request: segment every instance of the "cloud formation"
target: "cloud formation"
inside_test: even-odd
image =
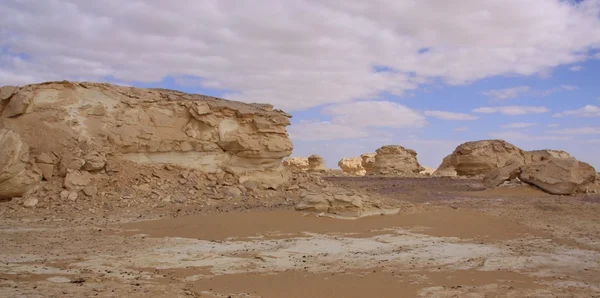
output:
[[[0,84],[19,84],[62,79],[155,83],[167,77],[182,78],[201,87],[225,90],[227,98],[251,102],[268,102],[289,111],[362,99],[375,99],[383,92],[400,95],[437,78],[449,84],[462,84],[497,75],[533,75],[546,72],[555,67],[584,61],[589,51],[600,44],[600,22],[597,17],[599,0],[588,0],[583,2],[538,0],[522,1],[468,0],[450,4],[445,0],[410,1],[380,0],[375,3],[350,3],[341,0],[271,1],[250,2],[230,0],[174,1],[121,0],[89,1],[61,0],[35,1],[2,0],[0,7]]]
[[[527,93],[527,92],[532,89],[528,86],[520,86],[516,87],[502,89],[498,89],[490,90],[482,92],[482,94],[491,97],[496,100],[502,100],[515,98],[521,95],[522,94]]]
[[[445,111],[429,110],[424,113],[427,116],[432,117],[443,120],[464,121],[471,121],[479,119],[479,117],[478,116],[462,113],[451,112]]]
[[[506,115],[515,115],[536,114],[540,114],[548,112],[548,108],[541,106],[496,106],[494,107],[484,107],[478,108],[473,110],[474,113],[482,113],[486,114],[499,113]]]
[[[559,113],[557,113],[553,114],[553,117],[563,117],[567,116],[582,117],[600,117],[600,107],[592,105],[585,105],[585,106],[579,109],[573,110],[569,110]]]
[[[515,122],[517,123],[513,123],[502,125],[501,124],[501,128],[526,128],[534,126],[538,125],[536,124],[538,123],[522,122]]]

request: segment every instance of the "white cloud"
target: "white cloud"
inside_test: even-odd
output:
[[[562,86],[552,88],[550,89],[543,90],[539,90],[535,92],[538,96],[542,96],[542,97],[551,95],[552,94],[563,91],[573,91],[578,89],[578,87],[573,85],[560,85]]]
[[[520,122],[515,122],[517,123],[513,123],[502,125],[500,126],[503,128],[526,128],[534,126],[538,125],[536,124],[538,123]]]
[[[330,140],[352,138],[360,138],[383,133],[369,128],[419,128],[424,127],[427,123],[426,119],[423,115],[404,106],[396,103],[385,101],[361,101],[355,102],[328,106],[322,109],[320,113],[331,117],[331,121],[301,121],[299,124],[290,126],[289,131],[292,139],[305,140]]]
[[[573,138],[569,136],[563,136],[541,135],[532,135],[525,133],[517,131],[509,131],[505,132],[492,132],[487,135],[493,138],[505,140],[511,142],[529,142],[550,141],[565,141]]]
[[[583,67],[579,65],[577,65],[570,67],[569,70],[576,72],[580,71],[584,68]]]
[[[493,98],[493,99],[500,100],[510,99],[515,98],[521,95],[522,94],[527,93],[531,88],[528,86],[520,86],[516,87],[501,89],[490,90],[482,92],[482,94]]]
[[[500,6],[496,0],[467,0],[449,5],[446,0],[401,2],[393,0],[379,0],[376,5],[364,2],[350,4],[343,0],[269,1],[254,2],[230,0],[168,1],[128,0],[83,1],[65,0],[31,1],[3,0],[0,4],[0,67],[0,85],[67,79],[104,81],[108,77],[126,83],[159,81],[165,77],[198,78],[202,87],[224,89],[232,99],[254,102],[268,102],[289,111],[362,99],[373,99],[383,92],[400,95],[438,77],[450,84],[462,84],[497,75],[537,75],[560,65],[573,64],[584,60],[587,52],[600,44],[600,21],[597,16],[597,0],[588,0],[578,4],[565,1],[531,0],[506,0]],[[373,66],[384,66],[393,71],[373,72]]]
[[[457,127],[452,130],[456,132],[461,132],[468,131],[469,129],[469,127],[465,126],[461,126],[463,127]]]
[[[600,107],[592,105],[588,105],[576,110],[569,110],[559,113],[557,113],[553,114],[553,117],[563,117],[567,116],[582,117],[600,117]]]
[[[497,106],[495,107],[483,107],[472,110],[474,111],[472,112],[479,113],[489,114],[494,113],[499,113],[507,115],[516,115],[535,114],[539,114],[548,112],[548,109],[546,107],[538,106]]]
[[[425,115],[428,116],[443,120],[465,121],[470,121],[479,119],[479,117],[474,115],[464,114],[466,113],[460,113],[444,111],[440,111],[428,110],[430,111],[425,111]]]
[[[548,124],[547,126],[551,128],[561,127],[560,126],[560,124]]]
[[[587,127],[569,128],[553,130],[549,130],[548,133],[554,134],[567,135],[587,135],[600,134],[600,127],[599,127],[585,126]]]

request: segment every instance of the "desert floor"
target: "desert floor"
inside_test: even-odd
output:
[[[0,297],[435,297],[600,297],[600,196],[551,196],[526,185],[484,190],[479,180],[471,179],[429,178],[329,177],[327,181],[348,189],[365,189],[374,195],[394,200],[411,202],[413,206],[396,215],[368,217],[354,220],[336,219],[293,211],[294,202],[284,200],[268,202],[206,202],[183,206],[175,204],[153,208],[134,209],[122,206],[108,212],[93,214],[79,212],[74,204],[72,212],[52,213],[26,209],[11,202],[0,202]]]

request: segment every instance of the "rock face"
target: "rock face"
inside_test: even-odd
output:
[[[452,177],[457,176],[457,173],[450,161],[452,155],[447,155],[443,160],[439,167],[434,171],[432,175],[435,176]]]
[[[417,154],[414,150],[405,148],[398,145],[387,145],[376,150],[375,161],[373,168],[373,173],[383,175],[398,175],[417,174],[425,169],[417,162]]]
[[[517,147],[507,142],[500,140],[485,140],[481,141],[467,142],[457,147],[450,157],[449,161],[452,166],[460,176],[468,176],[483,175],[491,171],[505,166],[511,164],[516,164],[523,165],[526,161],[526,155],[524,151]]]
[[[526,183],[534,185],[549,193],[559,195],[566,195],[575,193],[579,187],[593,182],[596,178],[596,171],[592,166],[586,163],[578,161],[572,158],[553,158],[545,161],[535,162],[521,167],[521,171],[519,178]]]
[[[321,156],[314,154],[308,157],[308,171],[315,172],[321,171],[325,171],[326,167],[324,159]]]
[[[29,147],[21,138],[18,134],[10,130],[4,129],[0,129],[0,199],[9,199],[13,197],[21,196],[34,188],[41,179],[41,172],[30,160]]]
[[[286,130],[290,116],[267,105],[247,104],[205,96],[160,89],[143,89],[95,83],[52,82],[25,86],[16,91],[2,87],[2,95],[8,103],[3,107],[0,127],[16,131],[30,147],[33,154],[38,156],[43,151],[57,153],[60,159],[71,159],[65,165],[83,159],[83,170],[96,171],[105,166],[105,155],[138,163],[170,164],[212,172],[220,170],[239,172],[263,170],[280,166],[282,158],[291,155],[292,144],[287,135]]]
[[[571,156],[568,152],[560,150],[552,150],[546,149],[544,150],[539,150],[527,151],[525,152],[526,158],[526,163],[529,163],[550,160],[548,159],[555,158],[571,158]]]
[[[338,166],[342,169],[342,171],[348,174],[358,176],[363,176],[367,173],[366,172],[362,165],[362,158],[360,157],[354,157],[350,158],[343,158],[338,162]]]
[[[375,159],[376,153],[365,153],[361,155],[361,164],[362,166],[365,170],[366,174],[374,173],[373,172],[373,168],[375,163]]]
[[[284,167],[292,171],[306,171],[309,169],[309,165],[308,158],[302,157],[291,157],[289,158],[285,158],[282,163]]]

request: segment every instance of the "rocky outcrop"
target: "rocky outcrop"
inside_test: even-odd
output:
[[[527,151],[525,152],[526,158],[526,163],[529,163],[550,160],[548,159],[555,158],[571,158],[571,156],[568,152],[560,150],[552,150],[546,149],[544,150],[539,150]]]
[[[424,166],[423,165],[423,170],[420,172],[418,173],[425,176],[431,176],[436,170],[436,169]]]
[[[41,179],[42,173],[30,159],[29,149],[28,145],[24,142],[18,134],[10,130],[4,129],[0,129],[0,199],[10,199],[13,197],[18,197],[32,190]]]
[[[315,212],[325,216],[345,218],[358,218],[367,216],[378,215],[396,214],[401,210],[398,208],[388,208],[384,206],[380,202],[371,199],[367,196],[362,194],[348,194],[343,192],[343,190],[330,188],[316,193],[309,193],[303,196],[302,200],[296,205],[296,210],[300,211]]]
[[[342,158],[338,163],[338,165],[342,171],[348,174],[358,176],[363,176],[367,173],[366,172],[362,165],[362,158],[360,157],[354,157],[350,158]]]
[[[586,163],[578,161],[573,158],[552,158],[547,160],[531,163],[521,167],[521,172],[518,177],[523,181],[535,186],[549,193],[559,195],[567,195],[575,193],[581,186],[594,182],[596,178],[596,171],[592,166]]]
[[[313,154],[308,157],[308,171],[313,172],[318,172],[327,170],[326,165],[324,160],[321,156],[314,154]]]
[[[425,169],[417,162],[417,154],[414,150],[405,148],[398,145],[387,145],[376,150],[375,161],[373,168],[373,174],[386,175],[404,175],[417,174]]]
[[[375,163],[375,159],[376,153],[365,153],[361,155],[361,164],[362,166],[365,170],[366,174],[374,173],[373,172],[373,168]]]
[[[523,165],[526,161],[526,155],[524,151],[517,147],[509,143],[502,140],[485,140],[481,141],[467,142],[458,146],[449,158],[450,163],[459,176],[469,176],[484,175],[491,171],[505,166],[511,164],[516,164]]]
[[[284,167],[292,171],[306,171],[309,169],[309,165],[308,158],[302,157],[288,157],[290,158],[285,158],[282,163]]]
[[[442,162],[438,167],[433,173],[432,175],[434,176],[451,177],[457,176],[456,170],[454,168],[450,161],[452,155],[447,155],[443,160]]]

